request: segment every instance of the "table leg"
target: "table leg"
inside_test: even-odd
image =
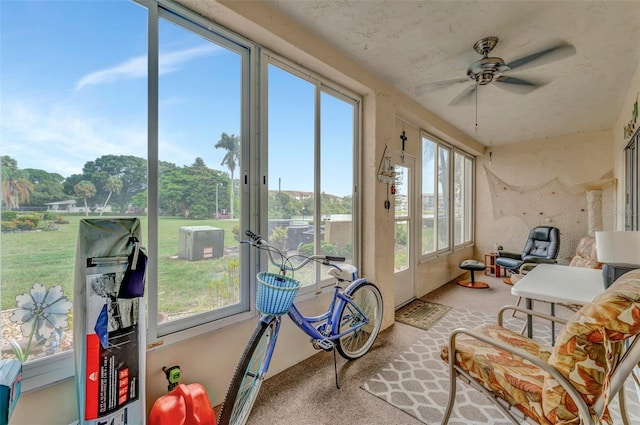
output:
[[[555,323],[553,320],[551,323],[551,345],[554,346],[555,344]],[[550,303],[550,314],[551,316],[555,316],[555,303]]]
[[[527,316],[527,334],[528,338],[532,338],[533,336],[533,319],[532,317],[529,313]],[[532,299],[530,298],[526,298],[525,301],[525,305],[527,310],[532,310],[532,304],[533,306]]]

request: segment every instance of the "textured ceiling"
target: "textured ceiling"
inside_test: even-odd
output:
[[[486,145],[523,142],[568,134],[612,129],[640,61],[640,1],[437,1],[363,0],[357,1],[267,0],[273,7],[288,15],[406,94],[415,99],[437,115]],[[498,36],[499,42],[489,56],[498,56],[508,63],[562,41],[575,45],[576,54],[558,61],[508,73],[512,77],[547,83],[526,95],[500,89],[500,84],[480,85],[477,95],[456,106],[449,106],[450,102],[467,87],[476,83],[471,80],[439,88],[426,83],[466,77],[467,66],[482,57],[471,48],[476,41],[487,36]]]

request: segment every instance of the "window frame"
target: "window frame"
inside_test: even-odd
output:
[[[625,173],[625,204],[624,229],[627,231],[635,231],[640,229],[640,196],[639,192],[640,182],[640,127],[631,137],[624,149]]]
[[[425,140],[435,145],[433,162],[434,218],[433,225],[435,250],[426,253],[420,237],[420,251],[421,255],[420,263],[449,254],[474,244],[475,214],[475,168],[476,162],[474,157],[465,151],[445,142],[423,130],[421,134],[421,158],[420,171],[421,175],[419,191],[421,202],[423,202],[424,189],[422,186],[425,179],[424,173],[431,170],[424,170],[424,146]],[[463,204],[462,213],[462,239],[461,243],[455,243],[455,183],[455,156],[460,154],[463,158],[463,175],[462,184],[465,189],[462,199]],[[440,199],[439,193],[440,173],[440,149],[446,150],[448,156],[446,175],[448,179],[448,188],[442,194],[448,199]],[[439,246],[439,222],[438,211],[442,202],[446,202],[447,237],[448,243],[444,246]],[[464,222],[468,222],[468,230],[469,238],[465,237],[466,229]],[[466,161],[470,161],[470,167],[467,171]],[[425,226],[420,226],[421,233]],[[422,203],[420,209],[422,212]]]
[[[268,126],[268,66],[272,65],[301,79],[315,86],[315,106],[314,143],[316,151],[314,159],[314,221],[315,231],[318,232],[321,215],[321,159],[320,155],[322,139],[321,134],[321,98],[323,93],[330,95],[352,105],[354,109],[353,126],[354,131],[352,149],[353,160],[352,179],[353,183],[352,194],[352,236],[353,240],[352,249],[352,264],[359,269],[361,268],[361,249],[360,245],[361,223],[360,217],[361,203],[360,194],[361,181],[360,160],[361,144],[362,98],[358,95],[309,70],[302,67],[274,52],[263,47],[261,57],[263,81],[261,96],[262,110],[267,111],[262,118],[260,146],[260,212],[260,227],[262,234],[268,234],[268,201],[269,197],[268,174],[269,155]],[[301,286],[296,300],[300,301],[312,298],[320,294],[330,291],[333,281],[330,277],[322,278],[321,267],[317,266],[315,272],[315,283]],[[259,260],[265,270],[270,261],[266,253],[261,253]],[[320,241],[317,237],[314,241],[315,247],[315,252],[320,252]]]
[[[460,243],[456,243],[454,238],[454,251],[474,244],[475,213],[475,160],[473,156],[459,149],[454,147],[454,180],[455,178],[455,156],[459,155],[463,158],[462,173],[462,183],[463,187],[462,196],[462,211],[461,224],[462,239]],[[453,236],[455,237],[455,221],[454,224],[454,232]],[[454,212],[454,221],[455,219],[455,210]],[[468,238],[464,235],[468,234]],[[455,185],[455,181],[452,183]]]
[[[353,219],[353,264],[359,267],[361,263],[361,225],[360,214],[362,97],[325,78],[265,49],[257,43],[246,39],[170,0],[131,0],[132,4],[142,5],[147,11],[147,62],[147,109],[147,163],[148,226],[147,230],[149,262],[147,273],[147,317],[156,318],[158,310],[158,265],[154,258],[158,257],[158,203],[159,153],[158,144],[159,94],[159,19],[166,19],[219,45],[241,46],[246,55],[243,65],[242,87],[241,162],[239,166],[240,204],[249,206],[240,209],[240,223],[254,229],[267,229],[268,211],[268,186],[263,183],[266,178],[268,154],[267,125],[267,96],[266,87],[268,63],[276,58],[280,66],[286,63],[288,70],[316,84],[316,96],[325,93],[351,103],[354,107],[352,215]],[[240,249],[243,260],[240,278],[247,292],[243,311],[221,318],[209,318],[203,321],[201,315],[195,315],[194,320],[182,319],[167,323],[158,324],[156,319],[147,321],[146,343],[148,352],[256,317],[255,298],[255,275],[268,261],[245,244]],[[22,391],[27,393],[74,377],[76,349],[30,361],[23,366]],[[299,300],[312,298],[328,290],[319,282],[305,291],[300,291]],[[317,153],[314,159],[318,164],[320,159]],[[319,170],[316,185],[319,185]]]
[[[244,181],[239,192],[240,205],[252,205],[248,200],[248,175],[250,146],[257,132],[256,122],[251,117],[251,101],[258,95],[255,89],[258,83],[259,67],[259,46],[222,28],[199,16],[184,7],[168,1],[158,0],[157,17],[152,18],[150,9],[149,22],[154,21],[156,25],[149,25],[148,38],[149,42],[148,103],[149,118],[148,125],[148,182],[154,181],[155,185],[148,184],[148,250],[151,258],[159,258],[158,236],[159,196],[158,192],[159,172],[159,118],[158,114],[159,84],[159,51],[159,24],[160,18],[196,34],[213,43],[240,55],[242,59],[242,83],[240,147],[239,179]],[[184,337],[175,334],[186,333],[196,335],[245,320],[255,315],[255,280],[256,269],[252,265],[247,247],[243,245],[239,253],[242,264],[247,263],[250,267],[240,267],[240,291],[242,295],[239,304],[225,307],[220,310],[211,310],[179,319],[159,324],[154,320],[148,322],[147,333],[147,342],[151,344],[178,342],[192,336]],[[158,262],[150,262],[148,269],[148,281],[156,283],[149,286],[147,305],[148,317],[158,317]],[[245,224],[252,227],[249,221],[254,214],[241,207],[239,221],[241,227]],[[154,194],[150,193],[153,186]]]

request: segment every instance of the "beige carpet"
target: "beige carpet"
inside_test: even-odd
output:
[[[440,347],[447,343],[451,330],[461,327],[472,328],[482,323],[495,322],[495,316],[469,310],[451,309],[447,314],[413,345],[370,379],[362,386],[364,390],[412,416],[425,424],[440,423],[447,405],[449,388],[449,375],[447,365],[440,357]],[[458,386],[457,400],[449,424],[454,425],[482,424],[489,425],[507,425],[511,423],[483,394],[461,382]],[[640,423],[640,406],[631,378],[627,393],[631,423]],[[550,327],[536,323],[536,337],[540,337],[550,343]],[[515,330],[522,329],[523,319],[509,317],[504,325]],[[618,405],[616,401],[610,406],[614,424],[622,423],[618,409]]]

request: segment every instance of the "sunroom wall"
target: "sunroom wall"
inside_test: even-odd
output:
[[[557,262],[567,265],[575,252],[579,239],[588,234],[588,218],[586,190],[583,185],[613,176],[613,135],[611,131],[589,133],[583,133],[522,143],[507,144],[488,148],[484,154],[476,159],[476,252],[478,258],[492,250],[495,243],[503,246],[506,251],[520,252],[532,227],[539,225],[553,226],[560,228],[560,251]],[[603,227],[608,230],[614,227],[614,211],[615,184],[611,184],[602,190]],[[492,173],[505,183],[497,189],[506,194],[503,204],[492,198],[488,173]],[[557,186],[547,185],[556,178]]]

